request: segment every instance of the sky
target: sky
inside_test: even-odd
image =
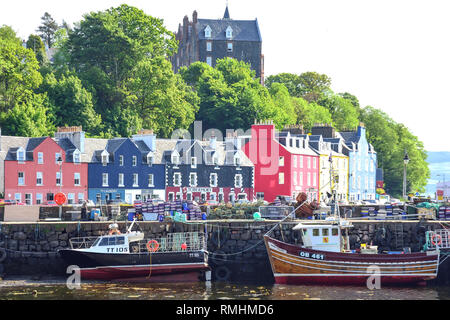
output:
[[[286,72],[299,74],[310,71],[326,74],[332,79],[332,90],[337,93],[349,92],[358,98],[362,107],[369,105],[384,111],[394,120],[404,124],[421,140],[428,151],[450,151],[449,127],[450,121],[450,109],[448,95],[450,68],[450,20],[448,16],[450,5],[449,0],[371,0],[228,0],[231,18],[238,20],[258,20],[263,40],[263,53],[265,57],[265,76]],[[163,19],[166,27],[174,33],[186,14],[191,21],[193,11],[197,10],[199,18],[213,19],[222,18],[226,5],[226,0],[127,0],[87,0],[69,1],[65,0],[13,1],[2,0],[0,8],[0,25],[10,25],[25,40],[40,25],[43,14],[48,11],[59,24],[64,20],[70,24],[81,20],[84,14],[94,11],[100,11],[126,3],[143,10],[146,14]]]

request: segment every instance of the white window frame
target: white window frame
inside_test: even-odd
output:
[[[43,173],[41,172],[36,172],[36,186],[43,186]],[[40,184],[39,182],[40,179]]]
[[[154,155],[150,153],[147,156],[147,163],[150,167],[151,166],[154,164]]]
[[[233,44],[232,42],[228,42],[227,45],[227,52],[232,53],[233,51]]]
[[[206,63],[210,66],[212,67],[212,57],[211,56],[207,56],[206,59]]]
[[[233,37],[233,28],[232,30],[231,26],[228,26],[226,30],[226,38],[228,39],[232,39]]]
[[[307,174],[307,186],[311,186],[311,174],[309,171]]]
[[[68,204],[74,204],[75,202],[75,194],[73,193],[68,193],[67,198]]]
[[[36,204],[38,205],[43,203],[43,194],[41,193],[36,193]]]
[[[218,174],[216,173],[211,173],[210,176],[210,186],[213,187],[217,187],[218,185]]]
[[[62,186],[62,172],[58,171],[56,173],[56,186]]]
[[[55,153],[55,164],[58,164],[58,161],[57,161],[60,156],[62,160],[62,154],[60,153]]]
[[[303,168],[303,164],[304,160],[303,156],[300,156],[300,168]]]
[[[23,148],[19,148],[17,151],[17,161],[20,163],[24,163],[26,159],[26,154],[24,149]]]
[[[178,165],[180,162],[180,156],[177,154],[172,154],[171,159],[172,164]]]
[[[139,187],[139,174],[137,173],[133,173],[133,187]]]
[[[81,186],[81,174],[79,173],[74,173],[74,186]],[[77,182],[78,179],[78,184]]]
[[[293,167],[296,168],[297,168],[298,157],[299,156],[295,155],[293,157]]]
[[[124,166],[124,156],[123,155],[119,155],[119,166]]]
[[[212,52],[212,41],[207,41],[206,44],[206,51],[208,52]]]
[[[280,156],[279,159],[279,167],[284,167],[285,163],[285,158],[284,156]]]
[[[132,156],[132,166],[135,167],[137,166],[137,156]]]
[[[119,173],[118,176],[118,187],[124,187],[124,175],[123,173]]]
[[[236,174],[235,177],[235,188],[242,188],[243,184],[243,179],[242,174]]]
[[[197,173],[192,173],[192,171],[189,175],[189,185],[192,187],[196,187],[198,182],[197,179]]]
[[[299,175],[299,185],[302,186],[303,186],[304,178],[303,180],[304,176],[303,178],[303,172],[300,172]]]
[[[24,201],[25,199],[24,203],[27,205],[32,205],[33,203],[33,194],[31,193],[25,193],[25,197]],[[29,195],[29,197],[27,200],[27,195]]]
[[[37,153],[38,157],[38,164],[44,164],[44,159],[43,152],[39,152]]]
[[[14,196],[15,201],[21,203],[21,193],[15,193]]]
[[[81,151],[80,153],[77,149],[75,152],[74,150],[73,157],[73,162],[76,164],[80,164],[81,162]]]
[[[84,193],[78,193],[78,201],[79,203],[83,201],[84,201]]]
[[[205,38],[211,38],[211,34],[212,30],[208,24],[205,29]]]
[[[191,157],[191,168],[195,169],[196,167],[197,169],[197,158],[195,157]]]
[[[174,173],[173,178],[173,185],[176,187],[180,187],[182,184],[182,177],[181,173]],[[178,184],[177,182],[178,179]]]
[[[109,155],[106,151],[106,150],[102,152],[101,157],[101,161],[104,167],[105,166],[109,163]]]
[[[154,187],[154,174],[149,174],[148,177],[148,187]]]
[[[278,176],[279,180],[278,184],[283,185],[285,184],[285,177],[284,172],[280,172]]]
[[[297,186],[298,184],[297,173],[295,170],[293,173],[293,180],[294,186]]]
[[[104,187],[108,187],[109,185],[109,174],[107,173],[102,173],[102,186]]]

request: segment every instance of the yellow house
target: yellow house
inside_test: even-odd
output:
[[[319,168],[319,201],[327,204],[334,189],[336,193],[336,198],[339,202],[344,203],[348,201],[349,179],[348,181],[349,171],[349,157],[340,151],[342,146],[333,146],[333,141],[328,141],[329,139],[324,138],[320,135],[309,135],[309,144],[320,157]]]

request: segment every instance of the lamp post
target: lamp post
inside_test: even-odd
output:
[[[410,160],[406,150],[405,148],[405,155],[403,160],[404,162],[404,168],[403,185],[403,198],[406,199],[406,188],[407,180],[406,176],[407,170],[407,166]]]
[[[61,156],[59,156],[57,160],[57,164],[60,166],[59,183],[59,193],[63,192],[62,191],[62,165],[63,161]],[[59,205],[59,219],[63,218],[62,217],[62,205]]]

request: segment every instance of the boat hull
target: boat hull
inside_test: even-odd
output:
[[[340,253],[313,250],[285,243],[265,236],[265,242],[275,280],[279,284],[302,284],[335,285],[367,285],[369,282],[373,284],[406,284],[417,283],[433,279],[437,276],[439,261],[439,252],[401,254],[374,254]]]
[[[207,262],[207,254],[203,251],[168,253],[163,253],[121,254],[109,254],[89,252],[78,250],[69,250],[60,250],[59,253],[68,265],[74,265],[78,267],[80,271],[81,278],[88,280],[115,280],[144,278],[148,280],[167,282],[184,282],[197,281],[202,272],[209,269]]]

